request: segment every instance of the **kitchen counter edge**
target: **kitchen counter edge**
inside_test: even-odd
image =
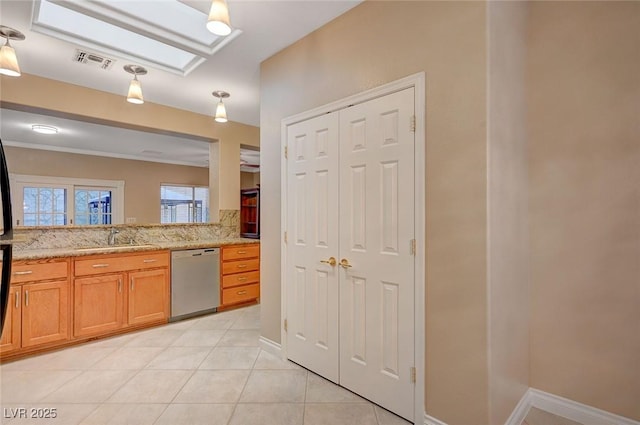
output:
[[[166,250],[174,251],[179,250],[219,247],[226,245],[233,245],[259,243],[259,239],[239,238],[231,239],[169,242],[156,242],[143,245],[135,245],[130,247],[126,245],[118,246],[116,250],[109,246],[101,247],[93,247],[88,251],[84,248],[63,248],[14,250],[13,255],[13,261],[23,261],[56,258],[79,257],[106,254],[123,254],[135,252],[140,252]]]

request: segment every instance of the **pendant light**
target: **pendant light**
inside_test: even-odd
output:
[[[224,104],[222,99],[230,97],[229,93],[222,91],[215,91],[211,94],[215,97],[219,99],[219,103],[217,105],[216,109],[215,118],[214,118],[216,122],[224,123],[228,121],[226,112],[226,108]]]
[[[10,40],[24,40],[25,36],[21,32],[9,27],[4,26],[0,26],[0,35],[6,38],[6,42],[0,49],[0,74],[15,77],[19,77],[21,73],[14,48],[10,44]]]
[[[124,70],[129,73],[134,75],[134,77],[130,84],[128,93],[127,97],[127,101],[134,104],[143,104],[144,100],[140,83],[136,76],[143,75],[147,74],[147,70],[141,66],[133,65],[125,65]]]
[[[231,28],[228,7],[225,0],[213,0],[211,6],[208,19],[206,26],[209,31],[218,36],[228,36],[231,32]]]

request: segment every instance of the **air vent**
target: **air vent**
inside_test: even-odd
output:
[[[79,63],[88,65],[100,68],[104,70],[109,70],[116,61],[114,59],[108,58],[98,54],[78,49],[76,49],[73,61]]]

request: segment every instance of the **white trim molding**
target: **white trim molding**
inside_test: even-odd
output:
[[[269,353],[274,355],[278,357],[282,357],[282,349],[281,345],[265,337],[259,336],[259,342],[260,348]]]
[[[621,416],[587,405],[568,399],[532,388],[531,387],[528,391],[532,406],[553,414],[567,418],[586,425],[640,425],[640,422]]]
[[[444,422],[443,422],[436,418],[429,415],[425,412],[424,415],[424,425],[448,425]]]
[[[509,418],[505,425],[521,425],[532,406],[547,412],[559,416],[587,425],[640,425],[640,422],[621,416],[587,405],[533,388],[529,388],[520,401]]]
[[[530,409],[532,404],[531,399],[531,389],[529,388],[522,397],[512,412],[508,419],[505,423],[505,425],[521,425],[528,413]]]

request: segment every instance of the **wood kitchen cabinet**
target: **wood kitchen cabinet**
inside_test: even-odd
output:
[[[6,319],[2,337],[0,341],[0,351],[3,355],[23,350],[69,340],[70,336],[70,304],[69,295],[70,287],[68,274],[69,264],[68,260],[61,260],[52,262],[15,262],[12,266],[12,272],[10,294]]]
[[[167,251],[161,252],[156,251],[146,253],[107,255],[99,255],[74,260],[74,291],[75,295],[74,310],[74,337],[82,337],[103,335],[115,332],[127,327],[166,322],[169,315],[169,255]]]
[[[74,324],[74,336],[83,336],[107,333],[120,329],[123,325],[123,312],[124,300],[123,287],[125,277],[123,273],[118,273],[94,277],[76,278],[74,282],[75,307]]]
[[[10,289],[8,304],[2,336],[0,340],[0,351],[4,353],[19,349],[21,345],[21,288],[12,286]]]
[[[252,244],[234,245],[222,246],[221,251],[221,307],[223,308],[258,301],[260,294],[260,246],[258,242]]]
[[[21,344],[23,348],[53,342],[66,340],[70,338],[69,325],[69,280],[60,281],[26,284],[22,286],[22,297],[24,301],[22,311],[22,333]]]
[[[245,189],[241,190],[240,230],[241,237],[260,239],[260,191],[259,187],[254,189]]]
[[[160,269],[134,272],[129,274],[128,315],[128,325],[142,324],[167,319],[168,315],[169,278],[167,269]]]

